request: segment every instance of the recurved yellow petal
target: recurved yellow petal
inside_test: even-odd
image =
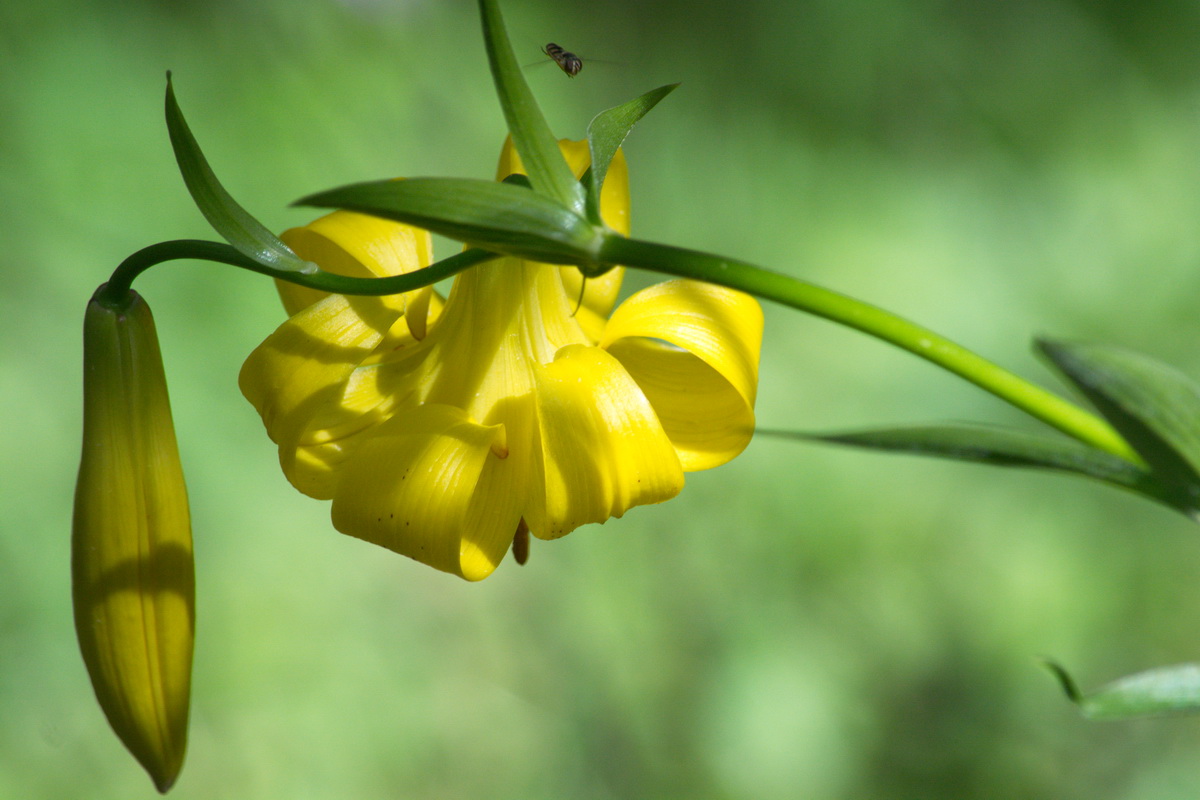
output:
[[[280,446],[280,459],[286,476],[301,492],[326,500],[332,493],[331,459],[296,458],[298,448],[341,440],[383,418],[398,399],[393,393],[380,391],[374,381],[379,371],[358,366],[375,352],[400,314],[385,298],[332,295],[309,306],[286,321],[247,358],[238,377],[241,391],[259,412],[270,437]],[[338,460],[345,455],[338,449]]]
[[[524,515],[532,533],[542,539],[557,538],[584,524],[621,516],[632,506],[665,501],[678,493],[683,485],[683,474],[673,448],[645,397],[614,357],[599,348],[573,344],[560,350],[553,361],[536,371],[537,414],[540,425],[541,473],[532,485],[544,487],[544,496],[531,498],[533,504]]]
[[[705,283],[679,280],[661,283],[633,295],[615,311],[599,342],[625,366],[651,403],[676,449],[686,472],[719,466],[743,451],[754,431],[754,407],[763,316],[757,301],[742,293]]]
[[[410,408],[383,424],[360,446],[341,468],[332,506],[333,525],[341,532],[371,542],[469,580],[480,580],[492,572],[506,553],[521,518],[519,489],[527,483],[520,457],[510,460],[504,425],[485,426],[471,421],[462,409],[446,405],[428,404]]]
[[[280,237],[299,257],[317,263],[324,271],[352,277],[385,277],[410,272],[428,265],[432,260],[432,242],[429,232],[400,223],[354,212],[339,210],[320,218],[305,226],[286,230]],[[431,286],[386,298],[385,302],[400,313],[410,310],[409,325],[416,339],[424,338]],[[285,309],[290,316],[326,297],[327,293],[277,279],[276,284]]]
[[[83,448],[75,499],[72,542],[73,603],[78,641],[99,703],[119,738],[149,773],[158,789],[164,793],[174,782],[182,765],[186,743],[194,622],[194,572],[189,510],[153,319],[145,302],[131,291],[128,303],[114,309],[95,297],[87,307],[84,329],[84,417]]]

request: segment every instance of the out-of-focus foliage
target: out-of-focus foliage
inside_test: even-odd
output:
[[[154,270],[136,284],[155,310],[194,513],[198,622],[189,756],[173,797],[690,797],[1175,798],[1193,793],[1200,722],[1189,718],[1100,725],[1081,722],[1034,656],[1061,658],[1084,685],[1195,656],[1200,530],[1154,505],[1083,481],[759,439],[733,465],[691,477],[680,499],[534,549],[526,568],[507,563],[485,584],[469,586],[331,531],[326,508],[292,492],[235,381],[240,361],[282,318],[271,282],[222,267],[178,264]],[[505,10],[514,43],[535,63],[550,40],[586,58],[574,81],[548,64],[527,73],[557,136],[581,137],[592,114],[669,81],[684,83],[628,139],[635,235],[743,257],[829,285],[913,317],[1022,372],[1054,380],[1027,350],[1034,334],[1137,348],[1200,376],[1200,116],[1200,9],[1190,3],[981,2],[604,2],[511,3]],[[0,397],[7,435],[0,471],[0,797],[153,796],[96,707],[71,630],[68,567],[70,497],[79,455],[81,314],[92,291],[127,253],[159,239],[210,235],[176,172],[161,115],[164,70],[171,67],[194,129],[231,193],[276,231],[309,219],[286,203],[320,188],[399,174],[489,177],[504,134],[471,2],[92,2],[53,0],[0,7],[0,276]],[[820,322],[769,309],[757,416],[763,426],[826,429],[953,420],[1020,422],[998,403],[906,356]]]

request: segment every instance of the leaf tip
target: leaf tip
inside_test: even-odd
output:
[[[304,196],[288,204],[288,208],[311,207],[319,207],[325,204],[319,202],[328,192],[319,192]]]
[[[1034,340],[1034,347],[1040,354],[1048,358],[1052,361],[1057,362],[1056,355],[1063,351],[1065,347],[1065,343],[1060,340],[1047,337],[1036,337]]]
[[[1074,680],[1064,667],[1048,657],[1039,657],[1040,664],[1055,676],[1068,699],[1077,705],[1082,703],[1082,694]]]

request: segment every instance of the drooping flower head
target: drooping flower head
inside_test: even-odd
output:
[[[428,289],[385,298],[352,297],[281,288],[286,309],[294,315],[249,356],[240,375],[241,390],[260,413],[292,485],[312,497],[331,500],[335,528],[471,580],[483,579],[497,566],[520,529],[543,539],[557,538],[584,524],[621,516],[632,506],[669,500],[683,488],[683,472],[714,467],[739,454],[751,437],[762,319],[757,301],[737,291],[690,281],[668,281],[637,292],[608,316],[620,288],[620,269],[584,283],[578,270],[504,257],[458,275],[444,306]],[[366,276],[408,273],[429,263],[431,247],[426,231],[341,210],[282,236],[298,255],[342,274]],[[617,153],[600,197],[602,217],[612,229],[628,234],[628,182],[624,157]],[[559,143],[577,176],[588,167],[587,143]],[[506,143],[498,177],[522,170],[516,152]]]

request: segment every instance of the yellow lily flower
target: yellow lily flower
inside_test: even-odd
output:
[[[620,287],[620,268],[582,284],[579,270],[504,257],[458,275],[443,309],[414,293],[387,299],[283,292],[291,317],[248,357],[240,374],[240,389],[261,415],[292,485],[312,497],[331,500],[335,528],[473,581],[490,575],[514,541],[520,561],[526,531],[544,540],[559,537],[584,524],[622,516],[631,506],[666,501],[682,489],[684,471],[712,468],[738,455],[751,438],[762,320],[756,300],[736,291],[692,281],[669,281],[635,293],[607,318]],[[424,267],[431,252],[426,231],[341,210],[283,236],[300,256],[349,275],[392,275]],[[602,217],[613,230],[628,235],[628,179],[624,156],[616,154],[600,197]],[[588,167],[587,142],[559,143],[577,176]],[[505,143],[498,178],[522,169],[511,143]]]
[[[79,643],[98,701],[119,738],[146,769],[161,793],[171,788],[182,765],[186,743],[194,622],[194,574],[190,519],[157,338],[150,310],[141,297],[131,291],[128,302],[110,305],[98,292],[86,309],[84,331],[84,416],[83,449],[75,501],[72,544],[73,605]]]

